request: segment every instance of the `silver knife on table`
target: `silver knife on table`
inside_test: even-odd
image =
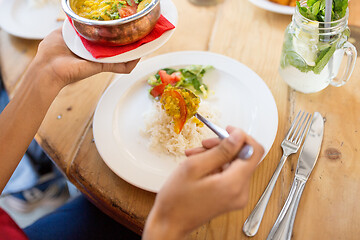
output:
[[[323,118],[320,113],[316,112],[315,111],[308,133],[301,150],[293,183],[288,197],[276,221],[267,238],[267,240],[290,240],[291,238],[293,226],[299,202],[306,182],[316,163],[320,150],[323,138],[324,126],[324,122]]]

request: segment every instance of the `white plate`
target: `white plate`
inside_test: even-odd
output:
[[[148,149],[149,139],[140,132],[144,129],[143,114],[151,108],[153,104],[148,92],[147,77],[162,68],[169,67],[179,68],[193,64],[211,65],[216,68],[205,74],[204,81],[209,87],[215,91],[215,96],[209,102],[215,106],[221,112],[220,126],[232,125],[243,128],[246,132],[250,134],[263,145],[267,154],[271,147],[276,135],[278,123],[278,116],[275,101],[269,89],[259,76],[244,65],[233,59],[220,55],[208,52],[188,52],[176,52],[158,56],[139,63],[130,75],[120,75],[108,88],[100,99],[94,115],[93,130],[96,146],[102,158],[112,171],[128,182],[140,188],[153,192],[158,192],[167,178],[180,162],[168,155],[160,155]]]
[[[63,27],[63,37],[67,46],[73,53],[82,58],[95,62],[108,63],[112,63],[125,62],[140,58],[146,55],[151,53],[159,48],[169,40],[175,29],[170,30],[166,32],[160,37],[148,43],[142,45],[135,49],[112,57],[102,58],[97,59],[92,56],[86,49],[82,43],[79,36],[78,36],[68,20],[65,20]],[[171,0],[161,0],[161,14],[170,22],[176,27],[178,19],[178,16],[176,7]]]
[[[269,11],[282,14],[289,15],[293,15],[295,11],[295,7],[287,6],[275,3],[268,0],[249,0],[252,4],[256,5],[256,6]]]
[[[60,14],[61,8],[60,1],[58,4],[51,2],[51,1],[43,6],[39,7],[31,6],[27,0],[4,0],[0,5],[0,27],[7,32],[15,36],[28,39],[42,39],[54,30],[60,27],[64,23],[61,21],[56,21]]]

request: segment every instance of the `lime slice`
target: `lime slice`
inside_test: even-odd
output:
[[[306,72],[311,71],[313,67],[308,65],[301,56],[297,53],[293,51],[287,51],[287,52],[283,54],[283,58],[281,62],[281,68],[284,68],[288,66],[288,65],[292,65],[293,66],[302,72]]]
[[[315,66],[317,57],[317,45],[319,41],[318,30],[318,23],[314,23],[312,22],[307,24],[310,28],[306,30],[302,28],[296,30],[295,35],[293,38],[293,47],[294,51],[302,57],[309,66]],[[311,28],[313,31],[310,31]]]

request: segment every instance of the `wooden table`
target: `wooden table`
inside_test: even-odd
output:
[[[292,17],[272,13],[255,7],[245,0],[226,0],[216,7],[196,7],[184,0],[175,0],[179,15],[179,23],[177,29],[169,42],[149,57],[168,52],[186,50],[201,50],[219,53],[233,58],[245,64],[258,73],[271,89],[277,103],[279,118],[279,128],[273,147],[252,177],[249,203],[245,209],[225,214],[209,222],[192,233],[191,239],[245,239],[242,229],[242,225],[264,190],[278,163],[282,153],[280,144],[296,112],[300,109],[321,112],[326,119],[324,139],[319,159],[303,193],[295,222],[293,234],[293,239],[358,239],[360,234],[360,166],[358,162],[360,158],[360,68],[358,64],[349,83],[340,88],[330,87],[320,93],[305,95],[291,90],[280,77],[277,71],[281,52],[284,31]],[[92,120],[95,107],[101,95],[112,80],[113,74],[104,73],[65,88],[52,105],[35,138],[67,177],[74,184],[101,209],[115,219],[141,234],[146,218],[154,202],[155,194],[144,191],[127,183],[114,174],[103,162],[94,144],[92,130]],[[7,89],[11,96],[16,89],[22,74],[36,53],[38,42],[16,38],[0,31],[0,66]],[[286,162],[269,203],[259,233],[252,239],[265,239],[276,219],[288,194],[297,162],[297,155],[293,155]],[[350,1],[350,24],[360,26],[360,1]]]

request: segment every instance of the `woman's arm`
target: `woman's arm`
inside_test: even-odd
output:
[[[31,71],[27,71],[23,77],[23,82],[16,93],[14,97],[0,115],[0,190],[2,191],[22,157],[26,151],[28,146],[36,133],[50,105],[60,90],[59,87],[51,83],[49,79],[41,73],[37,75]]]
[[[90,62],[81,59],[72,54],[67,48],[62,38],[60,29],[55,31],[43,40],[40,44],[37,54],[22,78],[22,83],[16,92],[14,97],[0,115],[0,191],[1,193],[28,147],[41,124],[51,104],[61,89],[65,86],[71,83],[104,71],[122,73],[129,73],[136,65],[138,61],[134,61],[120,64],[106,64]]]

